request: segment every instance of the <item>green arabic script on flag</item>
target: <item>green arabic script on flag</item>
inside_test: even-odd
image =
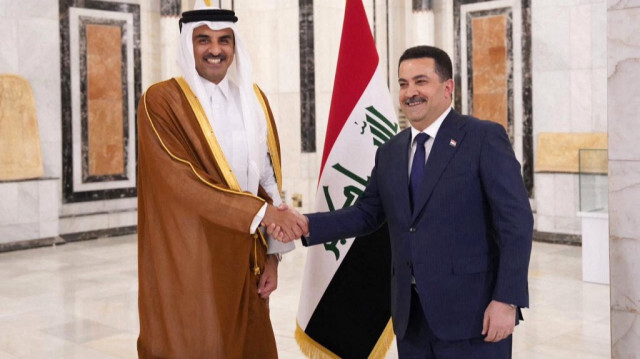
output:
[[[390,121],[372,106],[366,107],[366,120],[363,122],[361,135],[365,135],[365,128],[368,127],[372,136],[372,144],[377,147],[385,143],[398,133],[398,124]],[[364,192],[369,180],[368,175],[366,179],[352,172],[338,162],[331,167],[351,180],[352,184],[348,185],[343,188],[343,192],[345,199],[343,205],[339,208],[346,208],[351,206],[359,197]],[[333,252],[338,262],[340,256],[340,251],[338,244],[343,245],[347,243],[345,238],[324,244],[325,251]],[[323,192],[329,211],[335,211],[336,208],[330,194],[329,186],[323,186]],[[357,121],[355,125],[359,125]]]

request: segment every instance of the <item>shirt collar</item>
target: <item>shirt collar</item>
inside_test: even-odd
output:
[[[212,96],[217,87],[228,101],[229,97],[230,87],[228,78],[226,75],[217,85],[204,78],[199,76],[202,83],[206,91],[208,96]]]
[[[452,107],[449,107],[430,125],[422,132],[426,133],[431,138],[435,138],[444,120],[451,111]],[[416,137],[422,131],[419,131],[412,126],[411,127],[411,145]]]

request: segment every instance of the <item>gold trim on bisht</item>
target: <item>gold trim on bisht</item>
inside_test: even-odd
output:
[[[260,89],[257,84],[254,84],[254,90],[256,94],[264,112],[267,125],[267,142],[274,172],[276,179],[278,187],[279,193],[282,197],[282,176],[280,155],[278,151],[277,141],[276,139],[271,117],[264,98]]]
[[[143,101],[146,115],[150,123],[151,127],[159,141],[164,150],[168,153],[170,157],[177,161],[182,163],[188,165],[197,178],[207,185],[213,188],[224,192],[247,196],[255,198],[261,200],[259,201],[265,202],[264,199],[249,193],[226,189],[216,185],[208,181],[200,175],[191,162],[181,158],[172,153],[165,144],[158,132],[148,111],[146,97],[146,91],[143,96]]]
[[[197,98],[186,81],[183,77],[174,77],[188,101],[198,121],[208,143],[214,157],[219,166],[226,183],[230,188],[239,192],[243,192],[220,146],[216,138],[210,123],[205,112]]]

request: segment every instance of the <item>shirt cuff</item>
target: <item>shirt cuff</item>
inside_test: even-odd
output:
[[[267,254],[276,254],[278,253],[282,255],[295,249],[295,245],[293,241],[292,242],[284,243],[278,241],[269,235],[267,235]]]
[[[251,224],[249,233],[251,234],[255,233],[256,230],[262,221],[266,212],[267,207],[268,203],[265,203],[260,209],[254,218]]]

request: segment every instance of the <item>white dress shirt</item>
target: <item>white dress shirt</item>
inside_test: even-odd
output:
[[[451,112],[451,107],[450,107],[442,113],[437,119],[422,132],[426,133],[429,137],[425,144],[425,165],[428,158],[439,129],[447,115]],[[410,178],[412,164],[417,145],[415,138],[422,131],[419,131],[413,127],[411,127],[411,133],[412,139],[410,143],[409,153],[408,172]]]

